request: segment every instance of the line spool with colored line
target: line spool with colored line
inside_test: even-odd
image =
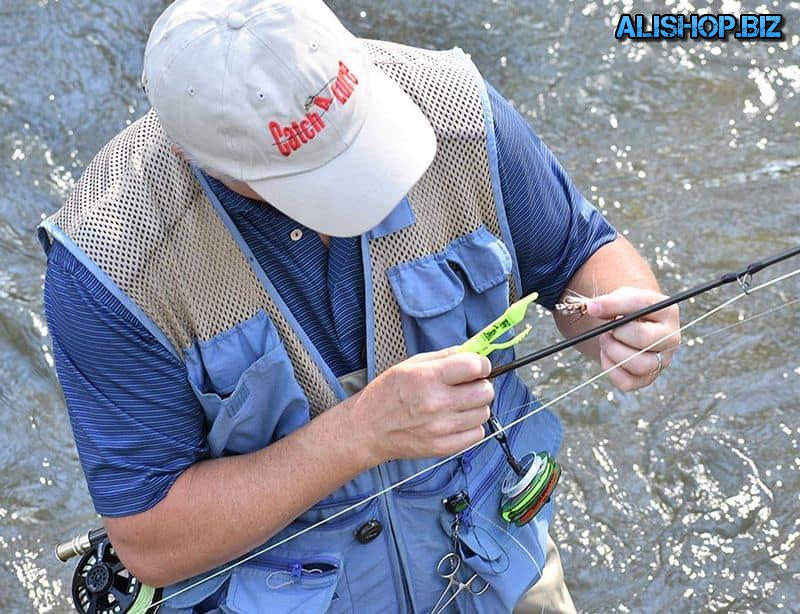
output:
[[[540,452],[536,455],[530,454],[523,458],[524,475],[520,476],[509,468],[503,480],[501,488],[503,492],[500,509],[501,517],[507,522],[512,522],[517,526],[523,526],[532,520],[541,509],[549,500],[560,477],[561,468],[557,461],[546,452]]]

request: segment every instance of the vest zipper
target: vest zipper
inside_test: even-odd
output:
[[[299,579],[302,576],[322,577],[327,576],[338,571],[340,565],[339,561],[332,557],[314,557],[305,562],[295,559],[291,559],[272,557],[261,557],[248,562],[248,566],[291,572],[293,576]]]
[[[402,549],[399,546],[399,542],[395,528],[390,505],[386,494],[381,498],[386,512],[386,519],[392,539],[392,544],[398,564],[398,571],[401,582],[401,587],[403,594],[406,612],[414,612],[413,603],[411,597],[411,591],[408,582],[407,564],[404,558]],[[388,476],[385,475],[383,465],[378,465],[374,469],[377,474],[381,491],[387,487]]]

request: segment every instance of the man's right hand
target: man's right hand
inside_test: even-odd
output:
[[[487,378],[492,366],[488,359],[473,353],[458,352],[456,348],[449,348],[436,352],[419,354],[388,369],[360,392],[351,408],[352,416],[368,438],[367,443],[376,465],[391,459],[412,459],[451,455],[461,451],[484,437],[483,425],[490,416],[490,405],[494,398],[494,388]]]
[[[407,459],[449,455],[460,451],[485,436],[481,425],[487,420],[494,391],[487,377],[490,371],[490,361],[475,354],[461,353],[452,348],[438,352],[418,355],[387,370],[363,390],[283,438],[253,453],[199,461],[182,473],[170,489],[167,497],[149,510],[136,515],[103,518],[115,548],[130,571],[147,585],[165,586],[219,566],[259,546],[324,497],[369,468],[390,459]]]

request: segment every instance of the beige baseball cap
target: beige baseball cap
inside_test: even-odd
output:
[[[147,43],[142,81],[147,95],[166,133],[193,157],[198,165],[246,183],[263,199],[293,219],[317,231],[334,236],[356,236],[378,225],[412,188],[432,162],[437,147],[434,132],[423,113],[401,88],[372,63],[361,41],[351,34],[321,0],[180,0],[171,4],[155,23]]]

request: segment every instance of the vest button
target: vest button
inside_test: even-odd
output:
[[[372,541],[380,535],[382,531],[382,525],[377,519],[371,519],[356,530],[354,534],[357,541],[363,544],[366,544]]]

